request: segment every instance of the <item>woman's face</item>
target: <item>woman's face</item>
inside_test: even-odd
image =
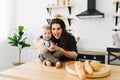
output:
[[[53,36],[57,39],[61,39],[60,38],[62,34],[62,29],[60,25],[61,24],[54,23],[56,24],[52,24],[52,32]]]

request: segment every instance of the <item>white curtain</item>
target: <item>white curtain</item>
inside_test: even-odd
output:
[[[7,38],[9,30],[10,24],[11,11],[10,13],[11,10],[11,6],[10,8],[11,5],[11,1],[10,3],[11,0],[0,0],[0,43],[1,43]]]

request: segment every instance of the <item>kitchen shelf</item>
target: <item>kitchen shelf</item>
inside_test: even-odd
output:
[[[69,5],[66,5],[62,6],[50,6],[46,7],[47,10],[50,15],[51,15],[51,13],[52,9],[58,8],[56,9],[61,8],[68,8],[69,13],[71,16],[71,7],[73,6]]]
[[[115,16],[120,17],[120,13],[117,13],[113,15],[113,17],[117,17]]]

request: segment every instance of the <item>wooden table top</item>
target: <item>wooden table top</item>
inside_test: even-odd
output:
[[[55,69],[55,67],[51,67],[45,66],[37,59],[37,60],[30,62],[27,63],[20,66],[17,66],[4,71],[0,72],[0,76],[6,77],[8,78],[12,78],[18,80],[18,79],[21,80],[80,80],[78,77],[67,72],[65,68],[65,63],[66,63],[65,61],[60,69]],[[116,66],[110,65],[111,69],[111,75],[108,76],[103,78],[93,79],[88,78],[85,80],[120,80],[120,66]]]

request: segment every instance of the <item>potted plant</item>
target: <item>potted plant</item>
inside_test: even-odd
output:
[[[26,47],[28,47],[32,46],[24,41],[28,38],[23,36],[25,35],[24,31],[24,26],[18,26],[17,33],[13,33],[15,34],[13,36],[9,36],[8,38],[9,42],[9,45],[10,43],[12,47],[13,46],[18,47],[19,53],[18,51],[19,55],[19,61],[20,62],[16,63],[16,65],[20,65],[24,63],[22,62],[21,61],[21,57],[22,49]]]

